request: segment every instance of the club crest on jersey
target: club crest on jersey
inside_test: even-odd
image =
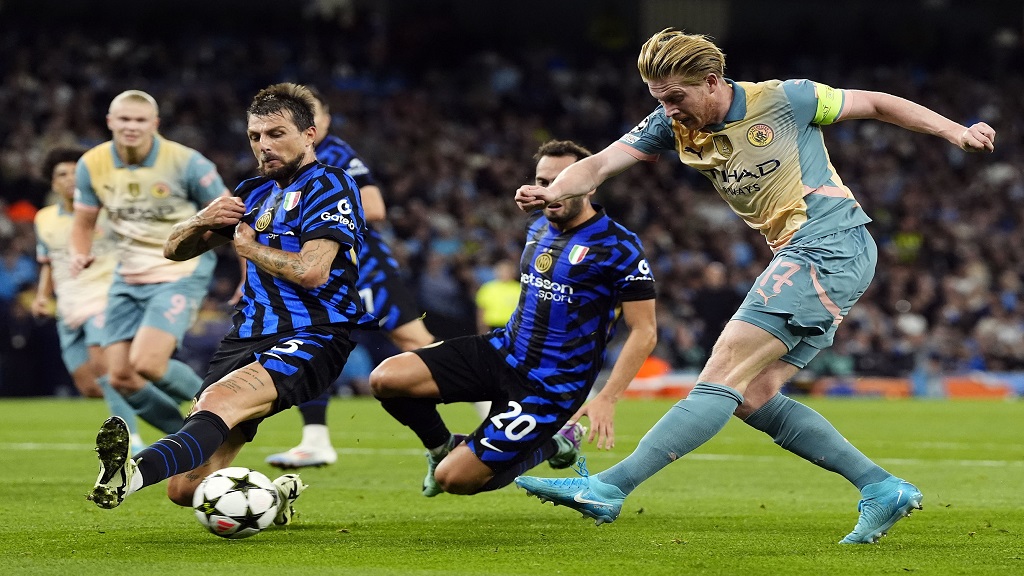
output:
[[[300,204],[299,203],[301,196],[301,191],[293,191],[286,193],[284,199],[283,206],[286,211],[290,211]]]
[[[537,256],[534,263],[534,267],[538,272],[543,273],[548,272],[551,268],[553,263],[553,259],[550,254],[545,252]]]
[[[254,228],[258,231],[262,232],[267,229],[270,225],[273,219],[272,212],[268,210],[259,216],[255,223]]]
[[[589,251],[589,247],[585,246],[578,245],[574,245],[568,255],[568,259],[571,264],[578,264],[583,261],[584,258]]]
[[[768,145],[773,141],[774,135],[773,129],[766,124],[758,124],[751,126],[747,133],[747,138],[750,143],[757,147],[764,147]]]
[[[132,200],[137,199],[141,193],[141,188],[139,182],[130,182],[128,185],[128,193]]]
[[[729,138],[725,135],[714,135],[712,139],[716,149],[721,155],[727,158],[731,156],[733,152],[733,147]]]
[[[152,197],[158,199],[162,199],[166,198],[170,196],[171,192],[170,186],[165,183],[162,182],[154,184],[150,192]]]

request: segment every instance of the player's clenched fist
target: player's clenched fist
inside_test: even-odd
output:
[[[241,219],[245,212],[245,206],[243,200],[236,196],[223,196],[217,198],[199,212],[196,217],[201,226],[208,229],[220,228],[237,224]]]
[[[968,152],[990,152],[994,151],[994,143],[996,134],[994,129],[984,122],[979,122],[971,126],[961,134],[959,146],[964,150]]]

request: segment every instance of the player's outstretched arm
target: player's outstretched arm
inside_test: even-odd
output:
[[[609,146],[600,152],[577,162],[566,168],[546,187],[531,185],[521,186],[517,191],[515,199],[521,210],[529,212],[540,209],[553,202],[559,202],[572,197],[584,195],[594,190],[605,181],[637,163],[637,159],[617,147]]]
[[[245,223],[241,223],[236,227],[235,238],[235,248],[238,255],[248,260],[261,269],[278,278],[291,282],[309,290],[323,286],[329,279],[333,264],[341,245],[333,239],[323,238],[314,239],[303,243],[300,252],[291,252],[265,246],[258,243],[255,238],[255,231]]]
[[[231,241],[233,235],[213,232],[218,229],[229,228],[238,224],[244,214],[245,206],[241,198],[225,195],[215,199],[192,217],[175,225],[164,247],[164,257],[171,260],[182,261],[191,259],[211,249]]]
[[[614,419],[615,405],[620,398],[656,345],[657,333],[654,299],[622,302],[623,319],[629,331],[628,337],[604,387],[592,400],[582,406],[578,412],[570,419],[570,423],[574,423],[584,415],[588,416],[590,423],[587,442],[597,441],[596,447],[608,449],[614,447]]]
[[[838,120],[859,119],[875,119],[894,124],[913,131],[939,136],[968,152],[990,152],[994,151],[995,130],[985,123],[981,122],[966,127],[924,106],[887,93],[856,90],[845,90],[849,100]]]

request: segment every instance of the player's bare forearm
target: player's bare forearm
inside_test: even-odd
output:
[[[224,195],[215,199],[190,218],[176,225],[165,244],[164,255],[168,259],[180,261],[191,259],[211,249],[229,242],[231,237],[212,232],[213,230],[236,226],[244,215],[245,205],[239,197]]]
[[[236,251],[239,256],[248,260],[262,270],[276,277],[293,283],[308,289],[313,289],[323,285],[329,278],[332,266],[340,245],[331,240],[323,239],[312,240],[304,243],[301,252],[290,252],[262,245],[248,239],[240,238],[241,234],[236,233]]]
[[[590,401],[582,406],[572,419],[573,422],[585,415],[589,418],[591,425],[587,441],[596,441],[596,447],[608,449],[614,447],[614,421],[615,405],[638,372],[645,361],[653,350],[657,340],[654,299],[623,303],[623,318],[630,331],[619,356],[603,389]]]
[[[198,256],[220,245],[226,244],[231,239],[226,237],[213,233],[198,223],[194,217],[174,226],[164,248],[164,257],[171,260],[184,261]]]
[[[52,268],[49,263],[43,262],[40,268],[39,281],[37,287],[36,294],[31,306],[31,311],[33,316],[40,317],[49,315],[49,305],[53,295]]]
[[[849,105],[842,115],[840,120],[866,118],[880,120],[910,130],[940,137],[966,151],[992,151],[994,147],[995,131],[985,123],[979,123],[967,127],[917,103],[886,93],[855,90],[847,90],[847,94],[850,99]]]
[[[631,328],[630,332],[613,367],[607,383],[598,395],[606,397],[610,401],[617,402],[621,397],[655,347],[657,340],[656,328],[652,323]]]

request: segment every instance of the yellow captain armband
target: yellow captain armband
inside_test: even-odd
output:
[[[835,122],[842,110],[844,98],[844,91],[819,83],[813,83],[817,102],[817,107],[812,123],[820,125],[827,125]]]

